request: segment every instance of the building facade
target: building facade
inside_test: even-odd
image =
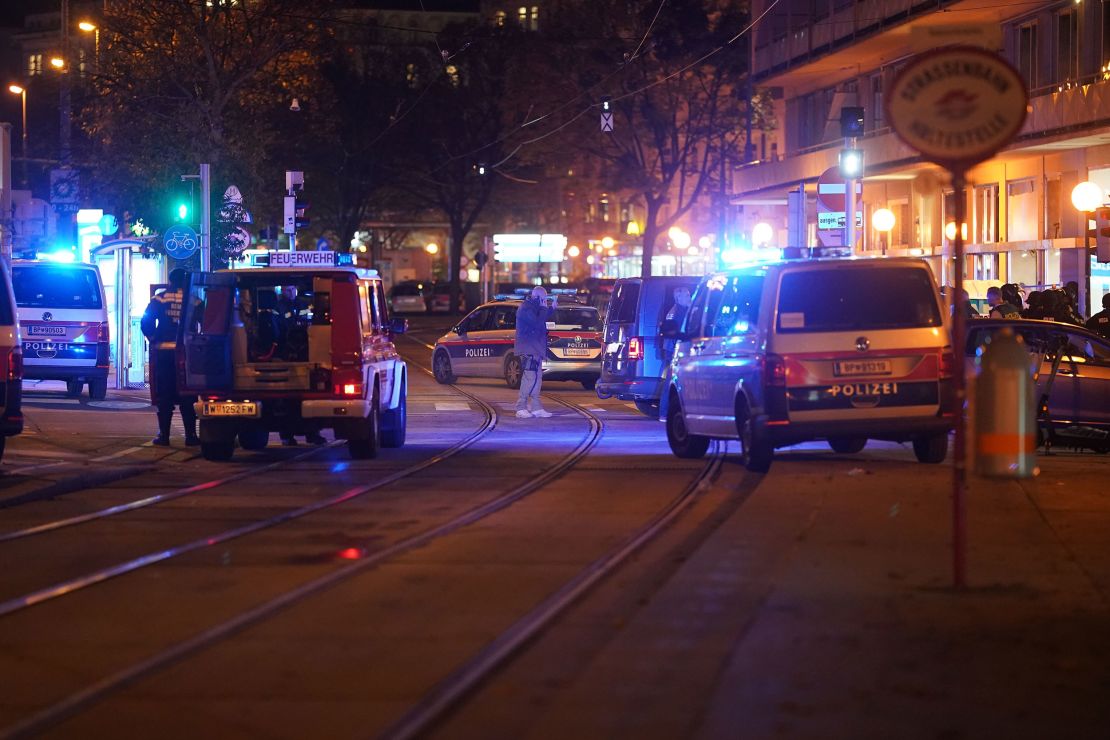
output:
[[[965,275],[972,298],[981,300],[987,286],[1013,281],[1030,290],[1082,280],[1087,217],[1070,203],[1073,186],[1088,179],[1100,186],[1106,203],[1110,196],[1110,3],[1076,1],[1006,4],[980,0],[922,3],[911,0],[819,0],[799,14],[800,4],[754,0],[752,17],[761,18],[754,36],[753,73],[756,84],[773,92],[779,125],[765,158],[745,165],[735,173],[733,203],[739,207],[742,230],[763,222],[773,228],[775,246],[817,246],[821,240],[816,217],[816,185],[822,174],[836,166],[844,141],[840,126],[841,109],[850,105],[864,108],[864,134],[857,141],[864,154],[865,172],[862,182],[862,234],[853,251],[858,254],[917,255],[929,260],[941,282],[951,284],[950,241],[955,232],[955,200],[946,170],[926,162],[898,139],[885,119],[883,94],[913,55],[934,45],[936,33],[969,34],[977,43],[1000,53],[1017,69],[1028,87],[1029,107],[1024,127],[1005,150],[967,172]],[[792,233],[805,244],[790,244],[788,193],[806,193],[805,227]],[[1091,285],[1092,304],[1098,307],[1102,293],[1110,292],[1110,266],[1093,263]],[[894,213],[894,227],[879,232],[872,217],[881,208]]]

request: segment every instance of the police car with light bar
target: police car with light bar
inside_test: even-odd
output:
[[[393,344],[393,336],[408,329],[405,319],[391,319],[382,282],[377,272],[351,266],[350,255],[321,252],[273,252],[255,257],[253,267],[189,275],[178,344],[179,377],[183,378],[182,394],[196,394],[202,455],[210,460],[228,460],[236,444],[250,451],[266,447],[270,431],[298,435],[332,429],[337,439],[345,439],[352,458],[376,457],[379,447],[401,447],[405,442],[407,414],[407,368]]]
[[[516,313],[528,293],[526,288],[513,294],[501,295],[473,310],[446,334],[437,340],[432,355],[433,371],[437,381],[444,384],[454,382],[457,377],[502,377],[510,388],[519,388],[523,371],[520,359],[513,354],[516,336]],[[587,390],[593,390],[601,371],[601,319],[597,308],[577,302],[578,292],[572,289],[552,289],[551,294],[559,298],[554,322],[548,322],[548,343],[543,365],[543,380],[578,381]]]

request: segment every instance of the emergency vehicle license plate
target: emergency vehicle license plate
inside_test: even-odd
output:
[[[258,403],[254,402],[204,402],[202,410],[202,416],[257,417],[259,417]]]
[[[851,361],[840,361],[834,363],[834,375],[839,376],[889,375],[892,373],[892,363],[888,360],[853,360]]]
[[[32,325],[27,328],[28,335],[37,336],[47,336],[52,337],[56,336],[65,337],[67,333],[66,326],[50,326]]]
[[[564,356],[571,357],[587,357],[591,356],[591,350],[587,349],[566,348],[563,350]]]

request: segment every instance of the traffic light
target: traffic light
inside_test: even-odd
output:
[[[179,189],[172,194],[171,201],[171,214],[173,221],[188,224],[193,222],[193,209],[192,196],[191,192],[185,190]]]
[[[1096,232],[1095,236],[1096,244],[1096,254],[1098,262],[1105,263],[1110,261],[1110,207],[1100,207],[1095,210]]]
[[[601,110],[606,113],[611,112],[611,96],[602,96],[600,100],[601,104]]]
[[[295,201],[294,206],[295,217],[294,218],[294,225],[297,230],[307,228],[310,224],[310,220],[306,214],[309,204],[303,190],[296,190],[294,197]]]
[[[852,138],[862,136],[864,132],[864,108],[855,106],[846,106],[841,109],[840,123],[842,136],[846,138]]]
[[[863,173],[863,153],[861,149],[844,148],[840,151],[839,160],[839,171],[841,176],[846,179],[858,179],[862,177]]]

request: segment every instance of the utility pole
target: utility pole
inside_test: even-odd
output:
[[[201,229],[199,234],[200,246],[200,268],[202,272],[211,272],[211,227],[210,164],[202,162],[199,166],[199,174],[181,175],[181,181],[197,179],[200,183],[201,197]]]

